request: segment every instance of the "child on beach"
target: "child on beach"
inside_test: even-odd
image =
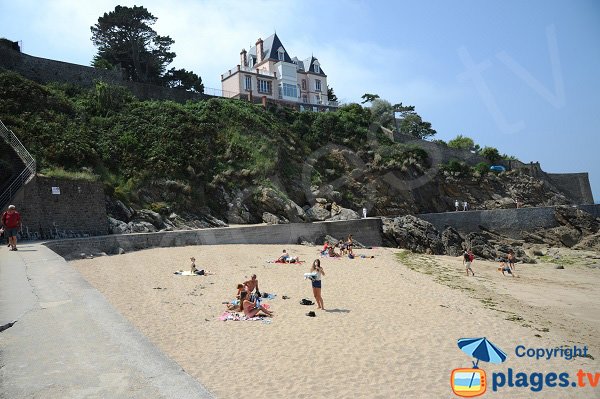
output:
[[[467,276],[469,276],[469,271],[471,272],[473,277],[475,275],[473,269],[472,271],[471,265],[474,259],[474,256],[471,250],[467,251],[465,250],[463,254],[463,265],[465,266],[466,270]]]

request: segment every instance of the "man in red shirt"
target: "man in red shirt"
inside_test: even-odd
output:
[[[10,251],[17,251],[17,240],[16,236],[19,229],[21,225],[21,218],[14,205],[9,205],[8,210],[2,214],[2,224],[4,227],[5,233],[9,240],[9,246],[11,247]]]

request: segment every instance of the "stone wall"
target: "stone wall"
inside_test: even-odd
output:
[[[554,207],[539,207],[537,208],[503,209],[475,211],[465,211],[429,214],[421,214],[416,216],[431,223],[440,231],[444,230],[446,226],[450,226],[462,233],[478,232],[481,230],[489,230],[517,239],[522,238],[524,232],[529,232],[543,228],[550,228],[559,226],[554,216]],[[590,206],[582,206],[581,209],[597,217],[600,212],[600,205]]]
[[[485,158],[479,155],[475,154],[468,150],[452,148],[450,147],[425,140],[419,139],[408,135],[392,132],[394,141],[405,144],[414,144],[426,150],[432,160],[434,165],[446,163],[452,160],[464,161],[468,165],[473,166],[481,162],[489,163]]]
[[[357,220],[333,222],[305,223],[218,228],[196,230],[104,236],[52,241],[45,243],[47,247],[67,259],[77,258],[83,253],[89,254],[100,253],[115,254],[120,247],[127,252],[157,247],[171,247],[193,245],[237,244],[296,244],[300,241],[305,240],[312,241],[321,236],[328,234],[334,237],[342,238],[352,234],[355,240],[365,245],[372,246],[381,246],[382,242],[381,234],[382,228],[381,220],[377,218],[368,218]]]
[[[552,184],[558,189],[565,193],[577,204],[583,204],[590,205],[594,204],[594,201],[590,183],[588,173],[569,173],[561,174],[547,173],[546,175]]]
[[[68,83],[88,87],[92,87],[97,79],[111,84],[124,86],[131,91],[133,95],[143,100],[151,99],[176,101],[182,103],[189,100],[200,100],[214,97],[208,95],[189,92],[184,90],[168,88],[156,85],[133,82],[123,80],[123,74],[117,70],[108,70],[31,56],[12,49],[6,46],[0,45],[0,67],[18,73],[26,78],[42,84],[53,82]]]
[[[22,216],[23,234],[24,238],[38,238],[78,236],[89,235],[100,235],[108,233],[108,220],[105,205],[105,198],[101,183],[78,180],[68,180],[36,176],[19,191],[12,201]],[[56,187],[60,190],[60,194],[53,194],[52,187]]]

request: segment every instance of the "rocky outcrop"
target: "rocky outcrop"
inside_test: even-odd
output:
[[[336,212],[337,213],[327,220],[332,221],[338,221],[351,220],[360,219],[360,217],[358,213],[350,209],[345,208],[341,208]]]
[[[460,256],[463,252],[463,243],[464,241],[458,231],[451,227],[447,227],[441,234],[441,240],[444,247],[444,251],[447,255],[454,256]]]
[[[264,223],[271,224],[286,224],[290,222],[287,219],[278,217],[278,216],[272,214],[267,212],[263,212],[262,219]]]
[[[524,239],[528,242],[539,244],[545,244],[553,246],[577,247],[579,243],[584,242],[581,247],[589,246],[594,247],[594,239],[592,237],[597,234],[600,229],[600,219],[597,219],[588,213],[576,208],[567,206],[562,206],[555,209],[555,218],[559,226],[549,229],[539,230],[532,233],[528,233],[524,235]]]
[[[326,220],[331,217],[331,212],[325,208],[323,204],[318,203],[313,206],[307,209],[305,213],[308,220],[312,222],[313,221],[322,221]]]
[[[383,224],[383,235],[386,242],[394,247],[408,249],[414,252],[421,253],[444,254],[444,247],[439,233],[432,224],[410,215],[389,219],[384,219]]]

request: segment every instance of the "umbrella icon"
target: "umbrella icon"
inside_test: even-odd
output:
[[[477,362],[473,362],[473,368],[477,370],[479,361],[483,361],[492,363],[499,364],[505,361],[508,355],[484,337],[482,338],[462,338],[458,340],[458,347],[464,352],[477,359]],[[475,373],[473,373],[469,386],[471,387]]]

